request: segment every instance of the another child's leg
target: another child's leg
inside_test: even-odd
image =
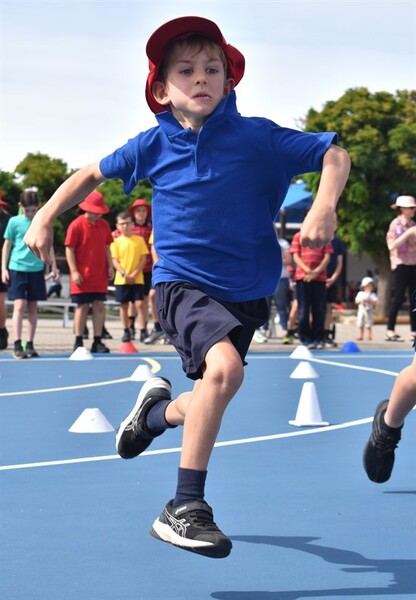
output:
[[[416,404],[416,355],[410,365],[403,369],[396,378],[384,418],[385,422],[389,427],[398,428],[403,425],[406,417]]]
[[[371,326],[366,328],[366,332],[367,336],[366,336],[368,341],[372,341],[372,328]]]
[[[27,342],[33,342],[35,336],[37,324],[38,314],[38,305],[37,301],[27,301],[27,317],[28,321]]]
[[[74,314],[74,329],[75,335],[78,339],[80,337],[82,341],[87,320],[88,313],[90,306],[88,302],[84,304],[78,304],[75,309]]]
[[[376,409],[373,422],[371,435],[364,449],[363,461],[366,472],[370,480],[379,483],[383,483],[389,479],[393,469],[395,457],[395,450],[401,438],[401,431],[406,417],[416,404],[416,356],[411,365],[402,370],[397,377],[394,384],[390,399],[380,402]]]
[[[16,299],[13,304],[12,327],[12,332],[14,340],[15,341],[21,340],[22,336],[22,329],[24,314],[26,309],[27,301],[24,299]]]
[[[103,300],[94,300],[92,304],[92,318],[93,324],[94,338],[101,338],[105,320],[105,308]]]

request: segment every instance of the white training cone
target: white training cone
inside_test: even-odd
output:
[[[91,360],[94,358],[91,353],[87,348],[83,347],[78,347],[71,355],[69,358],[71,360]]]
[[[144,365],[139,365],[135,370],[130,377],[131,382],[132,381],[146,381],[154,376],[148,364],[142,364]]]
[[[115,431],[113,427],[103,414],[98,408],[89,408],[84,410],[78,418],[69,429],[69,432],[76,433],[102,433]]]
[[[314,383],[312,382],[304,382],[295,418],[295,420],[290,420],[289,424],[300,427],[307,426],[326,426],[330,424],[322,420],[321,412]]]
[[[300,345],[291,353],[290,358],[299,359],[310,359],[314,356],[312,354],[306,346]]]
[[[290,377],[294,379],[312,379],[320,377],[318,374],[310,363],[305,361],[301,361],[292,373]]]

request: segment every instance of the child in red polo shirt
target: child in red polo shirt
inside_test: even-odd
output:
[[[300,341],[311,349],[322,349],[324,345],[324,326],[326,310],[326,284],[327,274],[326,269],[329,263],[331,255],[334,251],[331,243],[319,248],[303,247],[300,242],[300,232],[297,232],[293,238],[290,250],[296,265],[295,277],[296,287],[296,296],[298,303],[298,328]]]
[[[105,317],[105,310],[104,303],[108,289],[108,280],[113,278],[114,272],[110,250],[110,246],[113,240],[110,225],[100,217],[109,212],[109,207],[105,204],[103,195],[97,191],[92,191],[79,206],[82,212],[69,226],[65,237],[66,256],[70,271],[70,290],[72,302],[77,304],[74,316],[75,342],[74,349],[83,346],[83,335],[90,306],[92,307],[92,314],[94,337],[91,352],[96,353],[106,353],[110,350],[101,340]]]

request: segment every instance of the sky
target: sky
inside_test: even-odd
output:
[[[204,1],[72,0],[68,1],[0,0],[0,170],[14,172],[16,166],[27,154],[40,152],[63,160],[71,170],[99,160],[140,132],[157,124],[145,101],[144,89],[147,73],[146,42],[155,29],[168,20],[184,15],[198,15],[216,21],[226,39],[246,56],[246,74],[236,89],[238,108],[242,115],[268,117],[280,125],[297,129],[310,108],[321,110],[326,102],[339,99],[347,89],[364,86],[372,92],[385,91],[393,93],[400,89],[416,89],[416,0],[370,1],[341,0],[321,1],[250,1],[238,0]]]

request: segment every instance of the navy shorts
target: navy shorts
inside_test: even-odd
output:
[[[327,304],[332,303],[336,303],[338,300],[338,289],[339,289],[337,285],[333,284],[333,285],[326,289],[326,302]]]
[[[201,290],[186,282],[169,282],[156,285],[156,307],[158,312],[160,325],[181,357],[182,361],[182,367],[189,379],[196,380],[202,378],[203,367],[208,350],[216,343],[227,335],[241,357],[243,364],[254,333],[268,318],[268,310],[266,298],[242,302],[226,302],[214,299],[207,295]]]
[[[151,288],[152,286],[152,272],[145,272],[143,273],[144,279],[144,296],[148,296]]]
[[[75,304],[81,305],[86,304],[91,304],[95,301],[106,301],[106,294],[97,292],[92,292],[88,293],[71,294],[71,301]]]
[[[144,294],[144,284],[126,284],[124,285],[115,285],[115,300],[121,304],[143,300]]]
[[[8,299],[11,301],[22,299],[28,301],[41,301],[46,300],[46,287],[43,269],[42,271],[30,272],[18,271],[10,269],[9,274],[10,279],[8,289]]]

